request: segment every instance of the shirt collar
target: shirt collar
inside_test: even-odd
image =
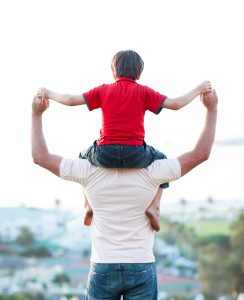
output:
[[[115,80],[118,81],[130,81],[135,82],[133,79],[125,77],[121,77]]]

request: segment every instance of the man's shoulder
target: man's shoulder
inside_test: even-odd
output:
[[[179,160],[177,158],[173,158],[171,159],[159,159],[154,161],[151,165],[146,168],[150,175],[150,177],[158,179],[166,179],[169,181],[175,180],[181,177],[181,168]]]
[[[179,167],[180,165],[178,158],[174,157],[176,158],[173,158],[157,159],[146,168],[150,169],[157,168],[162,168],[160,167],[166,166],[170,167],[171,166],[175,166]]]
[[[79,181],[79,179],[83,179],[88,177],[92,170],[96,168],[96,167],[91,164],[88,160],[84,159],[74,159],[64,158],[61,160],[60,167],[60,177],[64,179],[76,181]]]

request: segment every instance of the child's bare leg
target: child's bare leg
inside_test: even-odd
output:
[[[85,199],[85,205],[84,203],[85,210],[84,221],[84,225],[89,226],[91,225],[92,218],[93,212],[91,207],[87,199],[85,192],[83,190],[83,194]]]
[[[163,189],[161,188],[159,188],[156,195],[155,196],[150,206],[148,207],[146,211],[146,215],[150,218],[152,227],[154,228],[154,230],[158,232],[160,229],[160,224],[159,220],[160,216],[160,202],[163,191]]]

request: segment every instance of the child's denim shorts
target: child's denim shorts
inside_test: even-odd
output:
[[[114,144],[104,145],[98,146],[95,140],[93,145],[79,154],[79,158],[83,159],[87,159],[90,163],[96,166],[104,168],[117,168],[138,169],[143,168],[148,166],[157,159],[164,159],[168,157],[159,151],[148,145],[143,141],[143,145],[139,146],[128,145]],[[170,183],[164,183],[159,186],[162,188],[168,188]]]

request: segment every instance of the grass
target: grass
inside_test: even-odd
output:
[[[204,221],[190,222],[185,223],[186,226],[194,229],[194,230],[199,237],[205,236],[216,235],[220,234],[223,235],[230,235],[230,226],[231,222],[230,221],[220,220],[208,220]]]

